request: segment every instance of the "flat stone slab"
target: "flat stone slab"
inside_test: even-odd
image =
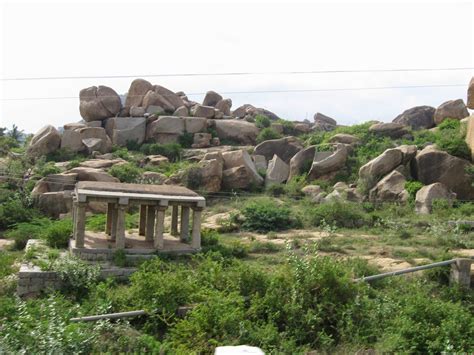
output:
[[[200,197],[197,193],[185,187],[176,185],[159,185],[137,184],[102,182],[86,181],[77,182],[76,189],[80,189],[93,191],[126,193],[145,194],[167,195],[172,196]]]
[[[0,250],[5,250],[9,248],[10,246],[14,244],[14,242],[13,240],[5,239],[0,239]]]

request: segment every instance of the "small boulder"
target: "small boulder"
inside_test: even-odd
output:
[[[132,81],[132,82],[128,91],[125,103],[125,106],[129,108],[133,106],[137,107],[144,106],[145,108],[149,105],[143,105],[143,100],[146,94],[153,88],[152,84],[147,81],[143,79],[136,79]]]
[[[259,144],[255,147],[254,154],[263,155],[268,160],[272,159],[275,154],[286,163],[288,164],[293,156],[301,150],[303,149],[303,144],[296,138],[291,136],[285,138],[269,140],[263,142]]]
[[[146,117],[115,117],[107,120],[106,122],[105,129],[110,138],[111,138],[112,144],[120,146],[126,146],[128,141],[129,142],[135,141],[137,144],[141,144],[145,141],[146,125]]]
[[[178,95],[172,91],[162,86],[158,85],[154,85],[153,87],[153,91],[158,94],[165,98],[167,102],[169,102],[173,108],[172,112],[180,107],[185,105],[184,100]]]
[[[214,91],[208,91],[205,96],[202,105],[205,106],[211,106],[215,107],[219,101],[220,101],[223,99],[221,95]]]
[[[340,133],[333,136],[329,139],[329,142],[334,143],[353,144],[359,143],[360,141],[360,139],[352,135]]]
[[[332,118],[321,113],[316,113],[314,116],[314,124],[313,128],[314,130],[325,131],[330,131],[336,128],[337,124],[336,120]]]
[[[213,118],[215,114],[215,110],[214,107],[210,106],[208,106],[198,105],[200,104],[193,106],[191,110],[192,115],[196,117]]]
[[[409,131],[403,124],[391,122],[393,123],[377,123],[369,127],[369,131],[379,136],[384,136],[396,139],[396,138],[400,138],[405,135],[409,134]]]
[[[377,202],[407,202],[409,195],[405,189],[406,177],[396,170],[394,170],[387,175],[377,183],[375,187],[370,190],[369,195],[369,200]]]
[[[160,155],[150,155],[145,157],[143,162],[148,165],[157,166],[158,166],[169,163],[169,159],[167,157]]]
[[[313,180],[318,179],[330,179],[334,177],[336,173],[345,166],[347,160],[348,154],[348,150],[344,144],[338,144],[336,150],[326,157],[320,160],[319,161],[318,156],[316,153],[310,170],[308,175],[309,179]]]
[[[206,154],[199,164],[200,173],[201,177],[201,184],[200,188],[205,191],[210,192],[220,192],[222,185],[223,170],[224,162],[221,152],[218,152]]]
[[[200,117],[184,117],[185,131],[189,133],[192,133],[205,132],[208,126],[208,121],[206,118]]]
[[[452,100],[445,102],[439,106],[436,110],[434,114],[434,120],[436,125],[438,125],[447,118],[460,120],[470,115],[467,108],[462,99],[458,99],[456,100]]]
[[[281,159],[275,154],[272,159],[268,163],[268,167],[266,171],[265,184],[267,187],[274,184],[279,184],[287,181],[289,174],[289,166]]]
[[[224,169],[226,170],[242,166],[246,169],[248,177],[247,180],[257,185],[261,185],[264,181],[262,177],[258,173],[256,167],[247,151],[240,149],[242,150],[237,150],[223,153],[222,155],[224,162]]]
[[[297,176],[308,173],[311,168],[312,163],[316,152],[315,146],[310,146],[297,152],[290,160],[290,169],[288,181]]]
[[[436,108],[429,106],[417,106],[406,110],[395,118],[392,122],[408,126],[409,126],[414,130],[425,129],[429,129],[435,126],[434,117],[435,112]]]
[[[121,109],[121,101],[119,96],[112,88],[105,86],[94,86],[81,90],[79,95],[80,101],[80,113],[84,120],[87,121],[102,120],[117,115]]]
[[[194,133],[193,140],[192,148],[205,148],[210,146],[211,144],[212,135],[209,133]]]
[[[82,140],[81,134],[76,130],[65,130],[61,138],[61,143],[60,145],[61,149],[65,149],[76,153],[76,152],[80,152],[86,149],[86,148]]]
[[[323,195],[324,193],[322,189],[319,185],[307,185],[301,189],[301,192],[306,196],[313,202],[317,203],[321,203],[324,198]]]
[[[457,194],[451,192],[444,184],[438,182],[423,187],[416,193],[415,204],[415,212],[422,214],[430,214],[432,210],[433,201],[438,200],[444,200],[451,204],[455,198]]]
[[[92,153],[92,151],[98,151],[102,153],[108,153],[112,147],[112,143],[104,128],[100,127],[89,127],[83,128],[78,130],[81,136],[82,141],[89,153]]]
[[[230,116],[231,114],[232,100],[230,99],[221,99],[215,106],[215,108],[219,110],[222,114],[226,116]]]
[[[173,116],[184,117],[188,116],[189,114],[189,112],[187,107],[183,105],[183,106],[178,107],[173,114]]]
[[[52,218],[58,218],[62,214],[68,213],[72,208],[72,196],[70,191],[60,191],[56,192],[47,192],[39,195],[37,201],[38,209],[42,212],[48,216]]]
[[[163,96],[160,94],[152,90],[149,90],[144,96],[142,101],[142,105],[146,110],[148,112],[151,106],[157,106],[161,107],[164,111],[169,113],[173,113],[175,110],[174,106]]]
[[[234,141],[241,144],[254,144],[257,136],[259,132],[258,128],[253,124],[248,122],[230,119],[224,119],[222,120],[215,120],[215,128],[218,136],[220,140],[229,140]]]
[[[55,151],[58,149],[61,143],[61,136],[57,129],[51,125],[47,125],[42,128],[35,134],[31,140],[27,149],[27,154],[33,156],[38,157],[46,155]]]
[[[261,155],[252,155],[252,158],[256,167],[257,171],[261,171],[265,172],[266,171],[268,166],[267,163],[265,156]]]
[[[146,111],[144,107],[138,107],[132,106],[130,109],[130,116],[133,117],[142,117],[145,115]]]
[[[184,119],[174,116],[160,116],[158,119],[149,124],[146,129],[146,138],[147,140],[151,139],[161,143],[164,143],[167,134],[177,138],[185,132]]]

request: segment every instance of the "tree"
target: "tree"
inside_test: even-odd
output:
[[[8,131],[7,135],[16,141],[19,142],[23,136],[23,131],[18,129],[18,125],[17,127],[14,123],[12,126],[12,129]]]

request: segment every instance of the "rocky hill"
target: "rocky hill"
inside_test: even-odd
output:
[[[320,113],[315,113],[313,122],[285,121],[270,111],[247,104],[232,110],[232,100],[212,91],[207,92],[202,103],[193,102],[182,92],[175,92],[142,79],[135,79],[123,100],[112,88],[104,86],[81,89],[79,108],[83,121],[64,125],[62,132],[48,124],[33,136],[27,150],[28,156],[38,160],[42,157],[55,161],[55,173],[46,176],[36,183],[33,193],[41,207],[54,216],[68,211],[70,192],[76,181],[137,181],[146,183],[183,184],[203,192],[212,193],[235,190],[284,190],[308,194],[317,204],[334,199],[406,202],[415,192],[419,211],[428,212],[433,199],[441,198],[448,199],[473,200],[474,116],[469,116],[468,108],[474,109],[474,79],[469,83],[466,106],[461,98],[442,103],[439,107],[419,106],[408,109],[393,119],[391,123],[373,122],[347,127],[338,125],[336,120]]]

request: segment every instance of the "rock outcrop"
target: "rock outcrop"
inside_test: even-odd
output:
[[[359,183],[364,185],[366,188],[370,189],[384,176],[392,171],[400,165],[404,165],[410,162],[410,161],[415,155],[417,150],[415,146],[409,146],[405,145],[394,148],[388,149],[380,155],[362,166],[359,170]]]
[[[471,150],[471,161],[474,162],[474,115],[472,115],[467,119],[466,130],[466,142],[470,148]]]
[[[348,155],[348,150],[344,144],[337,144],[336,150],[328,156],[321,156],[316,153],[309,173],[308,178],[312,180],[319,179],[327,180],[333,178],[337,172],[345,166]]]
[[[395,123],[377,123],[369,127],[369,131],[379,136],[384,136],[396,139],[396,138],[400,138],[409,133],[408,129],[402,124],[398,123]]]
[[[417,106],[404,111],[393,120],[394,124],[395,123],[401,124],[405,126],[410,126],[413,130],[426,129],[431,128],[435,126],[434,118],[435,108],[430,106]]]
[[[352,135],[340,133],[335,135],[329,139],[329,142],[334,143],[353,144],[359,143],[360,141],[360,139]]]
[[[265,184],[267,187],[276,184],[280,184],[288,180],[289,172],[289,165],[282,160],[279,156],[275,154],[272,159],[268,162],[268,166],[265,177]]]
[[[315,146],[310,146],[306,148],[299,151],[291,158],[290,163],[290,170],[288,180],[289,181],[296,176],[308,173],[310,171],[311,167],[315,154],[316,150]]]
[[[407,202],[409,195],[405,189],[406,177],[396,170],[394,170],[379,181],[374,188],[370,189],[369,198],[371,201],[390,202]]]
[[[128,142],[136,142],[137,144],[141,144],[145,141],[146,127],[146,117],[115,117],[107,120],[106,122],[105,129],[109,137],[111,138],[112,144],[120,146],[126,146]]]
[[[47,125],[42,128],[33,136],[27,149],[27,152],[29,155],[37,157],[46,155],[53,152],[59,148],[61,141],[61,136],[57,129],[51,125]]]
[[[80,99],[80,113],[85,121],[89,121],[102,120],[111,117],[113,117],[119,113],[121,109],[121,101],[119,95],[112,89],[106,86],[93,86],[82,90],[81,90],[79,95]]]
[[[221,141],[224,140],[230,140],[242,144],[254,144],[257,136],[259,132],[258,128],[254,124],[244,121],[235,120],[227,119],[222,120],[215,120],[215,127],[217,134]]]
[[[275,154],[287,164],[290,162],[291,158],[303,148],[302,143],[296,138],[291,136],[285,138],[270,140],[265,141],[259,144],[255,147],[254,154],[263,155],[268,160],[272,159]]]
[[[439,106],[436,110],[434,114],[434,120],[437,126],[438,125],[447,118],[460,120],[470,115],[467,108],[462,99],[458,99],[456,100],[452,100],[445,102]]]
[[[258,173],[254,164],[249,154],[244,150],[238,150],[234,151],[226,152],[222,154],[224,162],[223,181],[223,185],[228,188],[247,188],[253,185],[258,186],[262,184],[264,180]],[[232,185],[236,183],[236,187]]]
[[[450,190],[456,193],[458,199],[466,200],[470,200],[474,199],[474,186],[472,186],[472,177],[468,174],[466,170],[471,164],[465,160],[451,155],[446,152],[438,150],[435,146],[428,146],[418,153],[413,161],[412,160],[414,177],[425,185],[428,185],[437,182],[444,184]]]
[[[422,214],[428,214],[432,212],[433,201],[438,200],[443,200],[452,203],[456,195],[450,191],[444,184],[440,183],[434,183],[423,187],[417,192],[415,202],[415,212]]]
[[[474,110],[474,77],[472,78],[471,79],[468,87],[467,98],[467,107],[472,110]]]
[[[321,113],[316,113],[314,116],[314,124],[313,129],[316,130],[326,131],[330,131],[336,128],[337,124],[336,120],[325,115]]]

